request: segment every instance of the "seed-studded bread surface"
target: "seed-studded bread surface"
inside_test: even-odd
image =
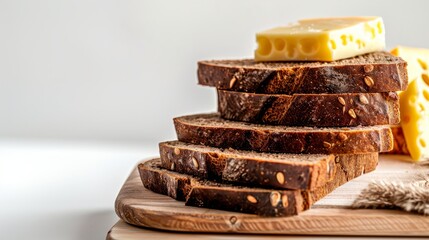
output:
[[[332,179],[334,173],[335,155],[309,154],[297,154],[263,153],[259,152],[230,149],[222,149],[200,145],[190,144],[178,141],[170,141],[159,144],[162,167],[176,172],[188,174],[207,179],[230,182],[240,183],[251,186],[258,186],[288,189],[314,189],[325,184]]]
[[[392,134],[389,126],[375,126],[340,128],[289,127],[263,125],[231,121],[222,119],[216,112],[212,114],[203,114],[193,115],[175,118],[174,123],[179,141],[190,143],[222,148],[230,148],[246,150],[251,150],[263,152],[288,153],[325,154],[350,154],[376,152],[385,152],[393,149],[393,143]]]
[[[227,210],[261,215],[266,216],[288,216],[295,215],[309,208],[318,200],[339,186],[352,179],[364,173],[374,170],[378,160],[378,154],[374,153],[373,154],[357,155],[358,157],[346,161],[340,157],[336,158],[335,171],[336,174],[332,181],[323,186],[311,191],[307,190],[287,190],[254,188],[228,184],[222,184],[197,178],[167,170],[160,167],[160,159],[155,159],[139,164],[138,168],[144,186],[152,191],[166,195],[181,201],[186,200],[185,205]]]
[[[406,62],[400,58],[394,56],[387,52],[375,52],[368,54],[362,55],[355,57],[332,62],[256,62],[252,59],[230,60],[220,60],[202,61],[198,62],[198,80],[200,85],[212,86],[220,89],[244,92],[271,93],[287,94],[300,93],[353,93],[376,92],[389,92],[402,90],[406,89],[408,82],[406,67]]]
[[[218,90],[218,110],[223,118],[231,120],[265,124],[293,126],[337,127],[340,126],[360,126],[381,125],[398,124],[400,120],[399,107],[399,98],[397,92],[379,93],[353,93],[331,94],[296,94],[292,95],[276,94],[261,94],[237,92],[222,90]]]

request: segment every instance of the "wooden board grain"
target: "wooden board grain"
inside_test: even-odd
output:
[[[277,218],[260,217],[255,215],[185,206],[184,203],[159,194],[154,193],[144,188],[136,170],[133,171],[121,190],[116,201],[116,212],[124,221],[135,225],[173,231],[192,232],[240,233],[257,234],[288,234],[311,235],[348,235],[385,236],[429,236],[429,217],[404,212],[397,210],[362,209],[356,210],[350,208],[351,204],[360,192],[371,180],[398,180],[409,181],[415,178],[419,171],[424,171],[416,168],[414,164],[398,160],[404,157],[389,155],[382,155],[377,170],[356,179],[342,186],[318,202],[309,210],[297,216]]]
[[[209,233],[190,233],[178,232],[162,231],[140,227],[136,227],[119,220],[110,230],[107,234],[106,239],[109,240],[156,240],[162,239],[163,240],[258,240],[256,239],[295,240],[391,240],[393,237],[382,237],[378,236],[374,237],[368,237],[364,236],[360,237],[352,236],[313,236],[315,235],[307,236],[274,235],[241,234]],[[410,239],[409,237],[403,238],[394,237],[396,240],[403,239]]]

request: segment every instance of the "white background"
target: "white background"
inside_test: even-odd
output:
[[[383,1],[369,0],[347,1],[313,1],[219,0],[213,1],[195,0],[191,1],[99,0],[66,1],[62,0],[0,0],[0,136],[12,137],[77,138],[104,140],[151,140],[155,142],[175,137],[171,117],[189,113],[215,111],[215,92],[212,88],[198,86],[196,76],[196,62],[201,59],[243,57],[251,57],[256,46],[254,38],[255,32],[294,21],[300,18],[313,17],[355,15],[378,15],[384,18],[389,48],[399,44],[423,47],[429,47],[428,15],[429,1]]]
[[[190,113],[216,111],[215,90],[196,85],[196,62],[201,59],[251,57],[255,46],[254,32],[295,21],[299,18],[356,15],[378,15],[384,18],[389,49],[399,44],[420,47],[429,47],[429,1],[360,0],[314,1],[218,0],[214,1],[78,0],[0,0],[0,219],[0,239],[102,239],[116,219],[113,209],[113,202],[123,181],[138,160],[156,154],[157,142],[175,138],[172,117]]]

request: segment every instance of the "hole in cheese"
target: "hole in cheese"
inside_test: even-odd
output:
[[[425,108],[423,104],[421,103],[419,103],[420,112],[424,112],[425,110]]]
[[[423,70],[427,70],[428,69],[427,64],[426,62],[419,58],[417,58],[417,60],[420,66]]]
[[[262,55],[267,55],[271,52],[272,48],[271,43],[267,38],[263,37],[260,37],[258,42],[258,44],[259,42],[258,53]]]
[[[365,32],[370,35],[371,38],[374,39],[376,38],[376,32],[375,28],[371,27],[368,23],[366,25],[365,23],[364,29],[365,27]]]
[[[363,44],[362,40],[358,39],[357,38],[356,43],[358,47],[358,49],[361,49],[363,47],[364,43]]]
[[[429,92],[427,90],[423,90],[423,94],[425,99],[428,101],[429,101]]]
[[[287,47],[286,45],[287,50],[286,55],[287,56],[290,58],[291,58],[295,56],[295,43],[288,43]]]
[[[335,50],[337,48],[336,43],[334,40],[330,40],[330,45],[331,49]]]
[[[428,85],[429,87],[429,78],[428,74],[422,74],[422,76],[421,76],[426,85]]]
[[[285,41],[281,39],[275,39],[274,44],[276,50],[281,51],[284,49],[285,45]]]
[[[348,42],[347,40],[347,36],[345,35],[343,35],[340,37],[342,41],[342,43],[345,47],[346,46]]]
[[[319,43],[314,39],[308,38],[303,38],[305,39],[301,39],[301,40],[299,43],[301,51],[305,54],[310,55],[314,54],[318,51],[319,47]]]
[[[377,29],[379,34],[383,33],[383,27],[381,22],[378,22],[377,25]]]
[[[426,143],[424,139],[420,139],[419,141],[420,145],[424,148],[426,148],[427,144],[426,146]]]

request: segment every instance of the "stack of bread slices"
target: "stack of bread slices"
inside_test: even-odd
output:
[[[140,176],[145,187],[155,192],[167,195],[177,200],[186,201],[186,205],[242,212],[268,216],[291,216],[310,208],[312,204],[349,180],[375,169],[378,162],[378,153],[393,149],[392,133],[388,125],[399,124],[399,103],[396,91],[404,90],[407,85],[406,62],[386,52],[372,52],[341,60],[326,62],[317,61],[295,62],[257,62],[252,59],[202,61],[198,63],[198,84],[216,87],[218,95],[218,113],[201,114],[174,118],[178,141],[159,143],[160,159],[151,160],[139,165]]]

